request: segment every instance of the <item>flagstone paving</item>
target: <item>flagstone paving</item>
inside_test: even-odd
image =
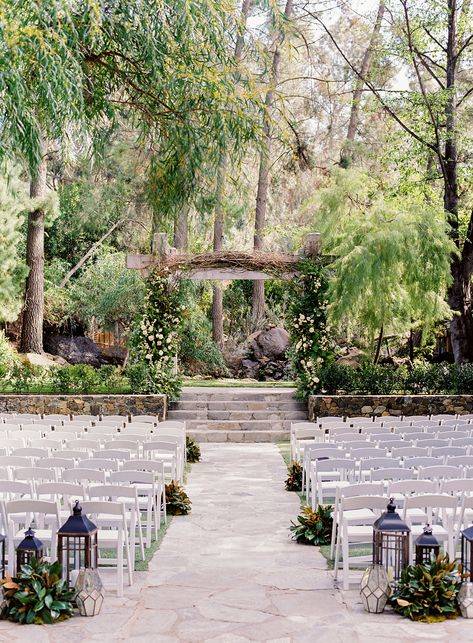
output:
[[[299,510],[298,495],[284,491],[285,466],[274,444],[204,444],[203,461],[193,466],[186,489],[194,504],[191,516],[174,518],[160,549],[151,561],[148,573],[136,574],[134,587],[125,589],[125,598],[119,599],[109,590],[101,615],[89,619],[78,617],[53,626],[20,626],[0,621],[0,640],[62,643],[80,641],[130,641],[157,643],[191,642],[242,643],[249,641],[268,641],[274,643],[384,642],[391,643],[422,641],[472,640],[472,625],[464,619],[437,624],[412,623],[388,611],[380,615],[369,615],[363,611],[356,588],[348,592],[340,592],[334,584],[333,577],[317,548],[295,544],[288,538],[288,526]]]

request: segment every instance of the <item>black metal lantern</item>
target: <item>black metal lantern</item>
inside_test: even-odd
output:
[[[32,558],[36,558],[38,560],[42,559],[44,554],[44,546],[42,541],[35,537],[35,531],[30,527],[25,533],[25,537],[19,544],[16,549],[16,569],[18,573],[22,566],[30,564]]]
[[[461,536],[461,562],[463,573],[467,575],[466,579],[472,581],[473,581],[473,526],[471,526],[462,531]]]
[[[392,498],[391,498],[386,511],[373,523],[373,565],[381,565],[386,569],[389,579],[395,583],[400,579],[401,571],[409,565],[409,539],[410,529],[406,523],[402,520],[396,511],[396,507]]]
[[[427,524],[423,529],[423,533],[419,535],[415,542],[415,561],[416,565],[429,565],[432,561],[436,559],[440,551],[440,544],[436,537],[433,534],[431,526]]]
[[[73,514],[58,531],[58,559],[61,564],[63,577],[67,579],[68,586],[72,588],[71,577],[71,571],[86,568],[96,569],[98,561],[97,527],[84,515],[82,515],[82,509],[77,499],[73,508]]]

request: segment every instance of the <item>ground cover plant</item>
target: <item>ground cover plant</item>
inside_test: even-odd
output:
[[[319,545],[326,545],[330,543],[332,528],[332,516],[333,506],[330,505],[324,506],[319,505],[316,510],[312,510],[310,506],[307,505],[302,508],[302,512],[297,518],[297,523],[292,522],[290,528],[293,539],[302,544]]]

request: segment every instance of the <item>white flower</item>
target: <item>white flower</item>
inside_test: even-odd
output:
[[[164,354],[162,350],[159,350],[158,354],[161,356]]]
[[[153,341],[154,339],[154,335],[149,335],[148,338],[149,341]]]

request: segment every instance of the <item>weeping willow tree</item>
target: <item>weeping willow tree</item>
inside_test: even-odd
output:
[[[450,265],[455,246],[448,236],[442,208],[411,197],[396,196],[389,186],[358,170],[338,170],[334,172],[328,187],[321,191],[316,221],[323,238],[325,252],[332,257],[330,268],[332,275],[328,291],[328,320],[333,330],[351,334],[355,332],[371,342],[378,336],[377,359],[384,334],[403,334],[414,327],[429,328],[434,322],[452,317],[445,298],[451,280]]]

